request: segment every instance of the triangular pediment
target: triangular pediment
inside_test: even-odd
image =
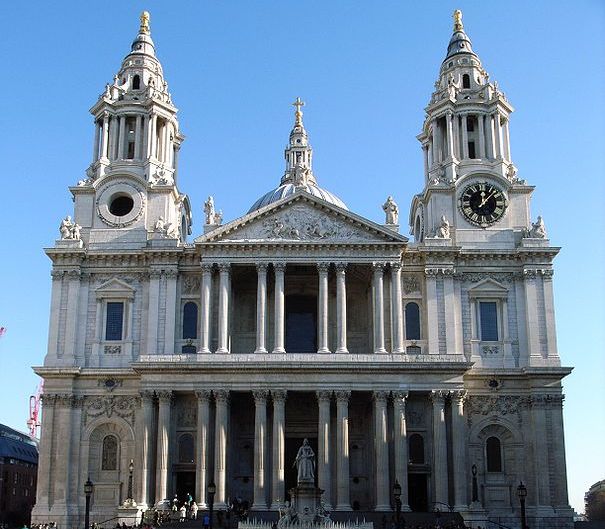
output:
[[[487,278],[482,280],[470,287],[468,291],[471,296],[481,296],[486,297],[490,296],[495,297],[503,297],[507,295],[508,289],[502,284],[495,280],[490,278]]]
[[[112,278],[107,281],[94,290],[98,298],[120,297],[129,298],[134,295],[135,289],[127,283],[117,278]]]
[[[222,242],[226,243],[235,242],[280,243],[289,242],[362,244],[391,242],[396,243],[407,243],[407,238],[396,232],[316,197],[304,191],[300,191],[293,195],[246,215],[197,238],[195,243]]]

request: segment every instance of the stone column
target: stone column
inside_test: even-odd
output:
[[[502,144],[501,133],[500,114],[496,111],[493,115],[494,136],[495,150],[495,158],[501,160],[502,158]]]
[[[210,407],[211,391],[207,390],[200,390],[196,392],[198,404],[197,427],[196,480],[196,496],[199,508],[207,509],[206,489],[209,482],[209,457],[210,435]]]
[[[156,502],[161,500],[167,498],[168,488],[169,455],[170,427],[170,418],[172,398],[173,395],[171,391],[157,391],[159,402],[158,424],[157,433],[157,450],[156,473]]]
[[[77,352],[77,345],[76,341],[79,303],[80,281],[81,274],[79,269],[74,269],[67,272],[68,285],[65,329],[64,339],[63,356],[69,358],[74,359]]]
[[[148,115],[144,115],[142,118],[142,128],[140,136],[141,140],[140,159],[143,160],[147,157],[149,136],[150,119]]]
[[[119,126],[118,149],[118,159],[120,160],[124,159],[125,137],[126,121],[126,117],[127,116],[123,115],[119,117]]]
[[[485,154],[487,159],[492,159],[495,157],[494,152],[493,133],[493,129],[490,115],[483,115],[482,119],[484,122],[486,149]]]
[[[221,263],[219,266],[219,294],[218,323],[219,327],[218,332],[218,346],[217,353],[229,353],[229,310],[230,288],[230,263]]]
[[[408,495],[408,463],[409,459],[408,452],[407,427],[406,420],[406,402],[408,395],[408,391],[399,391],[393,393],[394,419],[394,456],[395,478],[402,487],[401,510],[405,512],[410,511]]]
[[[454,159],[454,146],[453,121],[453,113],[449,110],[446,115],[447,133],[447,154],[449,159]]]
[[[272,455],[272,496],[271,509],[275,510],[279,508],[285,500],[285,483],[284,479],[285,471],[285,404],[287,393],[285,390],[272,390],[271,392],[273,403],[273,422]]]
[[[328,509],[331,510],[331,463],[330,444],[331,440],[330,431],[330,422],[331,424],[330,410],[332,391],[316,391],[319,408],[318,433],[318,448],[317,463],[318,485],[324,492],[323,498]]]
[[[375,431],[375,472],[376,500],[375,511],[390,511],[391,507],[390,503],[389,476],[388,445],[387,410],[387,404],[388,392],[384,391],[373,391],[374,409]]]
[[[485,136],[483,116],[482,114],[477,115],[478,128],[479,150],[479,157],[483,159],[486,158],[485,145]]]
[[[213,264],[202,263],[201,306],[200,351],[203,353],[210,353],[210,323],[212,310],[211,309],[212,274]]]
[[[392,320],[393,348],[393,353],[401,354],[405,352],[404,344],[403,311],[401,277],[401,262],[391,262],[391,292]]]
[[[539,334],[540,325],[538,303],[539,296],[538,291],[538,280],[535,270],[524,270],[525,308],[525,321],[527,340],[528,363],[532,364],[532,361],[539,363],[542,359],[542,353]]]
[[[424,144],[422,147],[423,153],[424,167],[424,171],[425,179],[428,179],[429,165],[429,148],[428,144]]]
[[[432,122],[433,134],[433,156],[435,161],[439,162],[443,160],[442,149],[442,142],[441,131],[438,124],[438,120],[434,119]]]
[[[384,346],[384,296],[383,275],[384,263],[373,263],[373,280],[374,302],[374,353],[386,353],[386,350]]]
[[[431,397],[433,408],[433,458],[435,501],[444,504],[448,505],[448,486],[447,463],[446,429],[445,420],[445,392],[441,391],[431,391]]]
[[[118,132],[119,120],[117,116],[111,115],[109,126],[109,134],[108,157],[111,161],[116,159],[116,153]]]
[[[149,273],[148,311],[147,332],[147,354],[153,355],[158,353],[157,347],[158,335],[159,313],[159,296],[161,271],[152,269]]]
[[[268,394],[268,390],[255,390],[253,393],[255,404],[255,429],[254,452],[254,494],[252,510],[267,510],[266,491],[266,478],[265,474],[266,470],[267,450],[266,444],[267,426],[267,412],[266,407]]]
[[[429,268],[425,269],[426,283],[426,303],[427,325],[426,323],[428,354],[439,354],[438,316],[438,311],[437,294],[435,270]]]
[[[148,143],[147,141],[148,149],[147,156],[150,158],[157,158],[156,138],[157,122],[157,115],[153,113],[150,117],[150,122],[148,128]]]
[[[101,143],[101,158],[106,159],[109,157],[109,114],[106,110],[103,114],[102,134]]]
[[[553,451],[553,457],[555,465],[555,472],[559,479],[554,491],[554,507],[562,509],[568,508],[569,504],[567,486],[567,472],[565,450],[565,444],[563,422],[563,407],[564,395],[560,394],[551,395],[551,404],[550,409],[552,429]]]
[[[467,114],[461,114],[462,132],[462,159],[468,159],[469,156],[468,141]]]
[[[285,311],[285,292],[284,294],[285,284],[284,278],[285,274],[285,263],[274,263],[275,282],[274,293],[274,322],[275,326],[274,335],[274,346],[273,353],[285,353],[284,343]]]
[[[466,509],[469,503],[467,494],[466,455],[467,436],[464,412],[464,401],[466,397],[466,391],[461,390],[452,392],[452,449],[454,488],[454,511],[460,511]]]
[[[166,271],[166,279],[165,326],[164,349],[164,355],[173,355],[175,351],[175,336],[176,324],[177,288],[177,281],[178,273],[176,269]]]
[[[69,488],[72,478],[74,467],[71,463],[72,433],[72,404],[74,400],[74,396],[70,394],[62,394],[57,396],[55,403],[55,414],[57,434],[56,452],[52,466],[54,471],[53,492],[53,511],[56,506],[61,506],[60,510],[67,509],[71,506],[69,500]]]
[[[142,420],[141,427],[141,435],[140,444],[135,445],[140,448],[140,495],[138,499],[139,504],[149,505],[153,503],[150,494],[151,475],[153,466],[152,439],[154,412],[154,391],[141,391]]]
[[[55,433],[54,415],[55,411],[56,395],[44,393],[42,398],[44,409],[42,416],[40,439],[38,477],[36,493],[36,503],[34,508],[37,515],[46,515],[50,507],[49,498],[50,491],[53,483],[53,477],[51,471],[53,438]]]
[[[459,116],[455,115],[453,119],[453,132],[454,152],[454,156],[459,160],[461,156],[460,139],[460,123]]]
[[[349,467],[349,437],[348,414],[348,405],[351,392],[346,390],[335,391],[337,403],[337,448],[338,452],[337,457],[337,501],[336,510],[351,511],[350,500]]]
[[[534,447],[534,467],[537,515],[552,513],[550,487],[549,471],[550,467],[549,461],[548,438],[546,426],[546,408],[549,403],[549,395],[537,395],[531,397],[531,412],[533,425]]]
[[[255,353],[266,353],[266,316],[267,294],[267,269],[268,265],[264,263],[259,263],[256,265],[257,271],[257,298],[256,321],[256,346]]]
[[[347,316],[346,283],[346,263],[336,263],[337,292],[337,346],[336,353],[348,353],[347,344]]]
[[[319,285],[318,308],[318,337],[317,341],[318,345],[318,353],[329,353],[330,351],[328,345],[328,275],[329,263],[318,263]]]
[[[507,117],[504,122],[502,130],[503,134],[503,155],[506,161],[511,161],[510,150],[510,144],[509,125],[509,121]]]
[[[216,490],[214,507],[217,509],[227,509],[226,499],[227,465],[227,441],[229,414],[229,390],[217,390],[214,392],[216,405],[215,424],[215,442],[214,446],[215,456],[215,462],[214,467]]]
[[[94,132],[93,148],[92,163],[96,162],[99,156],[100,129],[100,125],[95,117],[94,121],[95,133]]]

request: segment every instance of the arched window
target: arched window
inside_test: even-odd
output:
[[[423,437],[419,434],[412,434],[409,438],[409,457],[410,463],[415,464],[425,464],[424,445],[424,441]]]
[[[136,90],[140,89],[140,77],[139,75],[135,75],[133,78],[132,87],[135,91]]]
[[[179,463],[194,463],[194,445],[193,436],[190,434],[184,434],[179,438],[178,445],[178,457]]]
[[[108,435],[103,439],[102,446],[101,470],[113,471],[118,469],[118,442],[117,438],[113,435]]]
[[[183,309],[182,334],[182,339],[197,339],[197,333],[198,307],[196,303],[192,302],[186,302]]]
[[[502,472],[502,464],[501,443],[498,437],[490,436],[486,441],[486,448],[487,470],[489,472]]]
[[[463,74],[462,80],[463,88],[470,88],[470,76],[467,74]]]
[[[418,304],[414,302],[406,303],[405,310],[405,318],[406,340],[421,340],[420,323],[420,312]]]

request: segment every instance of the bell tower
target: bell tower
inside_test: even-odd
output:
[[[162,245],[177,245],[184,242],[191,231],[191,213],[188,197],[178,191],[178,153],[184,137],[180,131],[177,115],[161,65],[155,54],[155,46],[151,36],[149,12],[142,12],[140,19],[140,27],[131,47],[112,83],[108,84],[91,110],[94,127],[92,162],[86,172],[86,178],[70,189],[75,199],[75,223],[80,226],[83,244],[91,248],[133,248],[156,244],[148,241],[162,240]]]
[[[455,10],[453,32],[428,105],[422,131],[418,136],[424,156],[424,191],[413,199],[410,217],[411,232],[418,243],[454,244],[459,246],[514,247],[530,225],[529,205],[532,188],[519,178],[511,156],[509,121],[513,108],[496,82],[492,82],[464,29],[461,11]]]

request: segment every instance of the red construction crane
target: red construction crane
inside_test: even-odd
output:
[[[30,395],[29,408],[29,417],[27,421],[27,425],[29,430],[30,436],[34,438],[38,438],[38,430],[41,426],[40,419],[41,396],[43,392],[43,381],[41,381],[36,390],[35,395]]]

